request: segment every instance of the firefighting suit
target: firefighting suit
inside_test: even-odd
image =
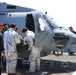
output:
[[[21,42],[20,41],[20,40],[18,36],[18,33],[16,32],[11,28],[9,29],[8,30],[4,32],[4,45],[6,57],[6,72],[9,73],[16,73],[16,69],[17,61],[17,57],[16,44]]]
[[[40,53],[42,49],[41,47],[32,46],[34,47],[32,48],[30,56],[29,55],[30,67],[29,72],[35,72],[36,70],[39,71],[40,69]]]
[[[41,47],[37,47],[34,45],[34,41],[33,41],[35,38],[35,34],[31,31],[28,30],[26,33],[26,38],[29,45],[29,49],[27,50],[31,50],[30,56],[29,57],[30,67],[29,72],[35,72],[35,70],[40,70],[40,53],[42,49]]]

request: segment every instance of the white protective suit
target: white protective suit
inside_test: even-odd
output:
[[[16,73],[16,69],[17,61],[17,57],[16,44],[19,43],[20,43],[20,38],[18,37],[18,33],[13,30],[11,27],[9,30],[8,28],[8,30],[4,32],[4,45],[6,57],[7,62],[6,69],[7,73]]]
[[[40,70],[40,53],[42,49],[41,47],[37,47],[35,46],[33,41],[35,38],[35,33],[33,33],[33,32],[28,30],[26,33],[26,39],[30,47],[29,46],[29,50],[31,50],[30,57],[29,55],[30,67],[29,72],[35,72],[35,70]]]

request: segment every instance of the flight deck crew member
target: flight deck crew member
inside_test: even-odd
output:
[[[75,52],[76,48],[75,50],[76,44],[72,45],[71,44],[68,48],[68,54],[70,55],[71,54],[75,54]],[[72,26],[71,25],[68,29],[73,33],[76,34],[76,31],[74,31]]]
[[[25,29],[22,30],[22,31],[24,34],[29,45],[30,46],[28,50],[31,50],[30,57],[29,55],[30,66],[29,73],[34,73],[37,69],[39,72],[40,68],[40,53],[42,49],[42,47],[36,47],[34,44],[35,37],[35,33],[32,31],[30,31],[25,28]]]
[[[76,34],[76,31],[74,31],[72,25],[71,27],[70,25],[69,30],[75,34]]]
[[[2,33],[1,33],[4,27],[0,22],[0,75],[1,75],[1,66],[2,60],[1,62],[1,57],[2,51],[4,53],[3,49],[4,51],[4,46]]]
[[[20,43],[20,38],[19,40],[18,33],[14,30],[16,30],[16,25],[15,24],[11,24],[11,28],[10,28],[6,31],[4,33],[4,45],[6,57],[6,71],[8,74],[9,75],[18,75],[20,74],[16,73],[17,59],[17,55],[16,44],[19,43]]]

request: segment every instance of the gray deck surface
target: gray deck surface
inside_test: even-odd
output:
[[[56,56],[51,54],[47,56],[43,57],[41,57],[41,64],[42,62],[41,66],[41,70],[40,71],[33,74],[26,73],[27,70],[28,72],[29,66],[27,65],[19,65],[17,66],[17,70],[19,73],[20,71],[22,75],[72,75],[72,74],[76,69],[76,55],[69,56],[68,54],[64,53],[63,56]],[[5,73],[5,69],[2,74],[3,75],[8,75]],[[45,74],[46,73],[48,74]]]

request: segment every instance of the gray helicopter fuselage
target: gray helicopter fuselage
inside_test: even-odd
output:
[[[25,36],[22,34],[22,29],[26,27],[27,28],[35,33],[35,45],[37,46],[41,46],[42,48],[42,52],[57,51],[59,49],[61,50],[62,49],[68,45],[69,44],[75,44],[76,42],[76,35],[69,31],[69,30],[62,27],[59,27],[48,15],[43,13],[30,8],[28,8],[17,6],[4,3],[0,3],[0,23],[2,23],[4,25],[8,25],[7,28],[8,26],[7,30],[8,29],[11,23],[15,23],[17,25],[18,29],[18,33],[23,37]],[[22,52],[24,53],[20,53],[20,57],[26,58],[27,55],[28,57],[28,53],[26,52]]]

